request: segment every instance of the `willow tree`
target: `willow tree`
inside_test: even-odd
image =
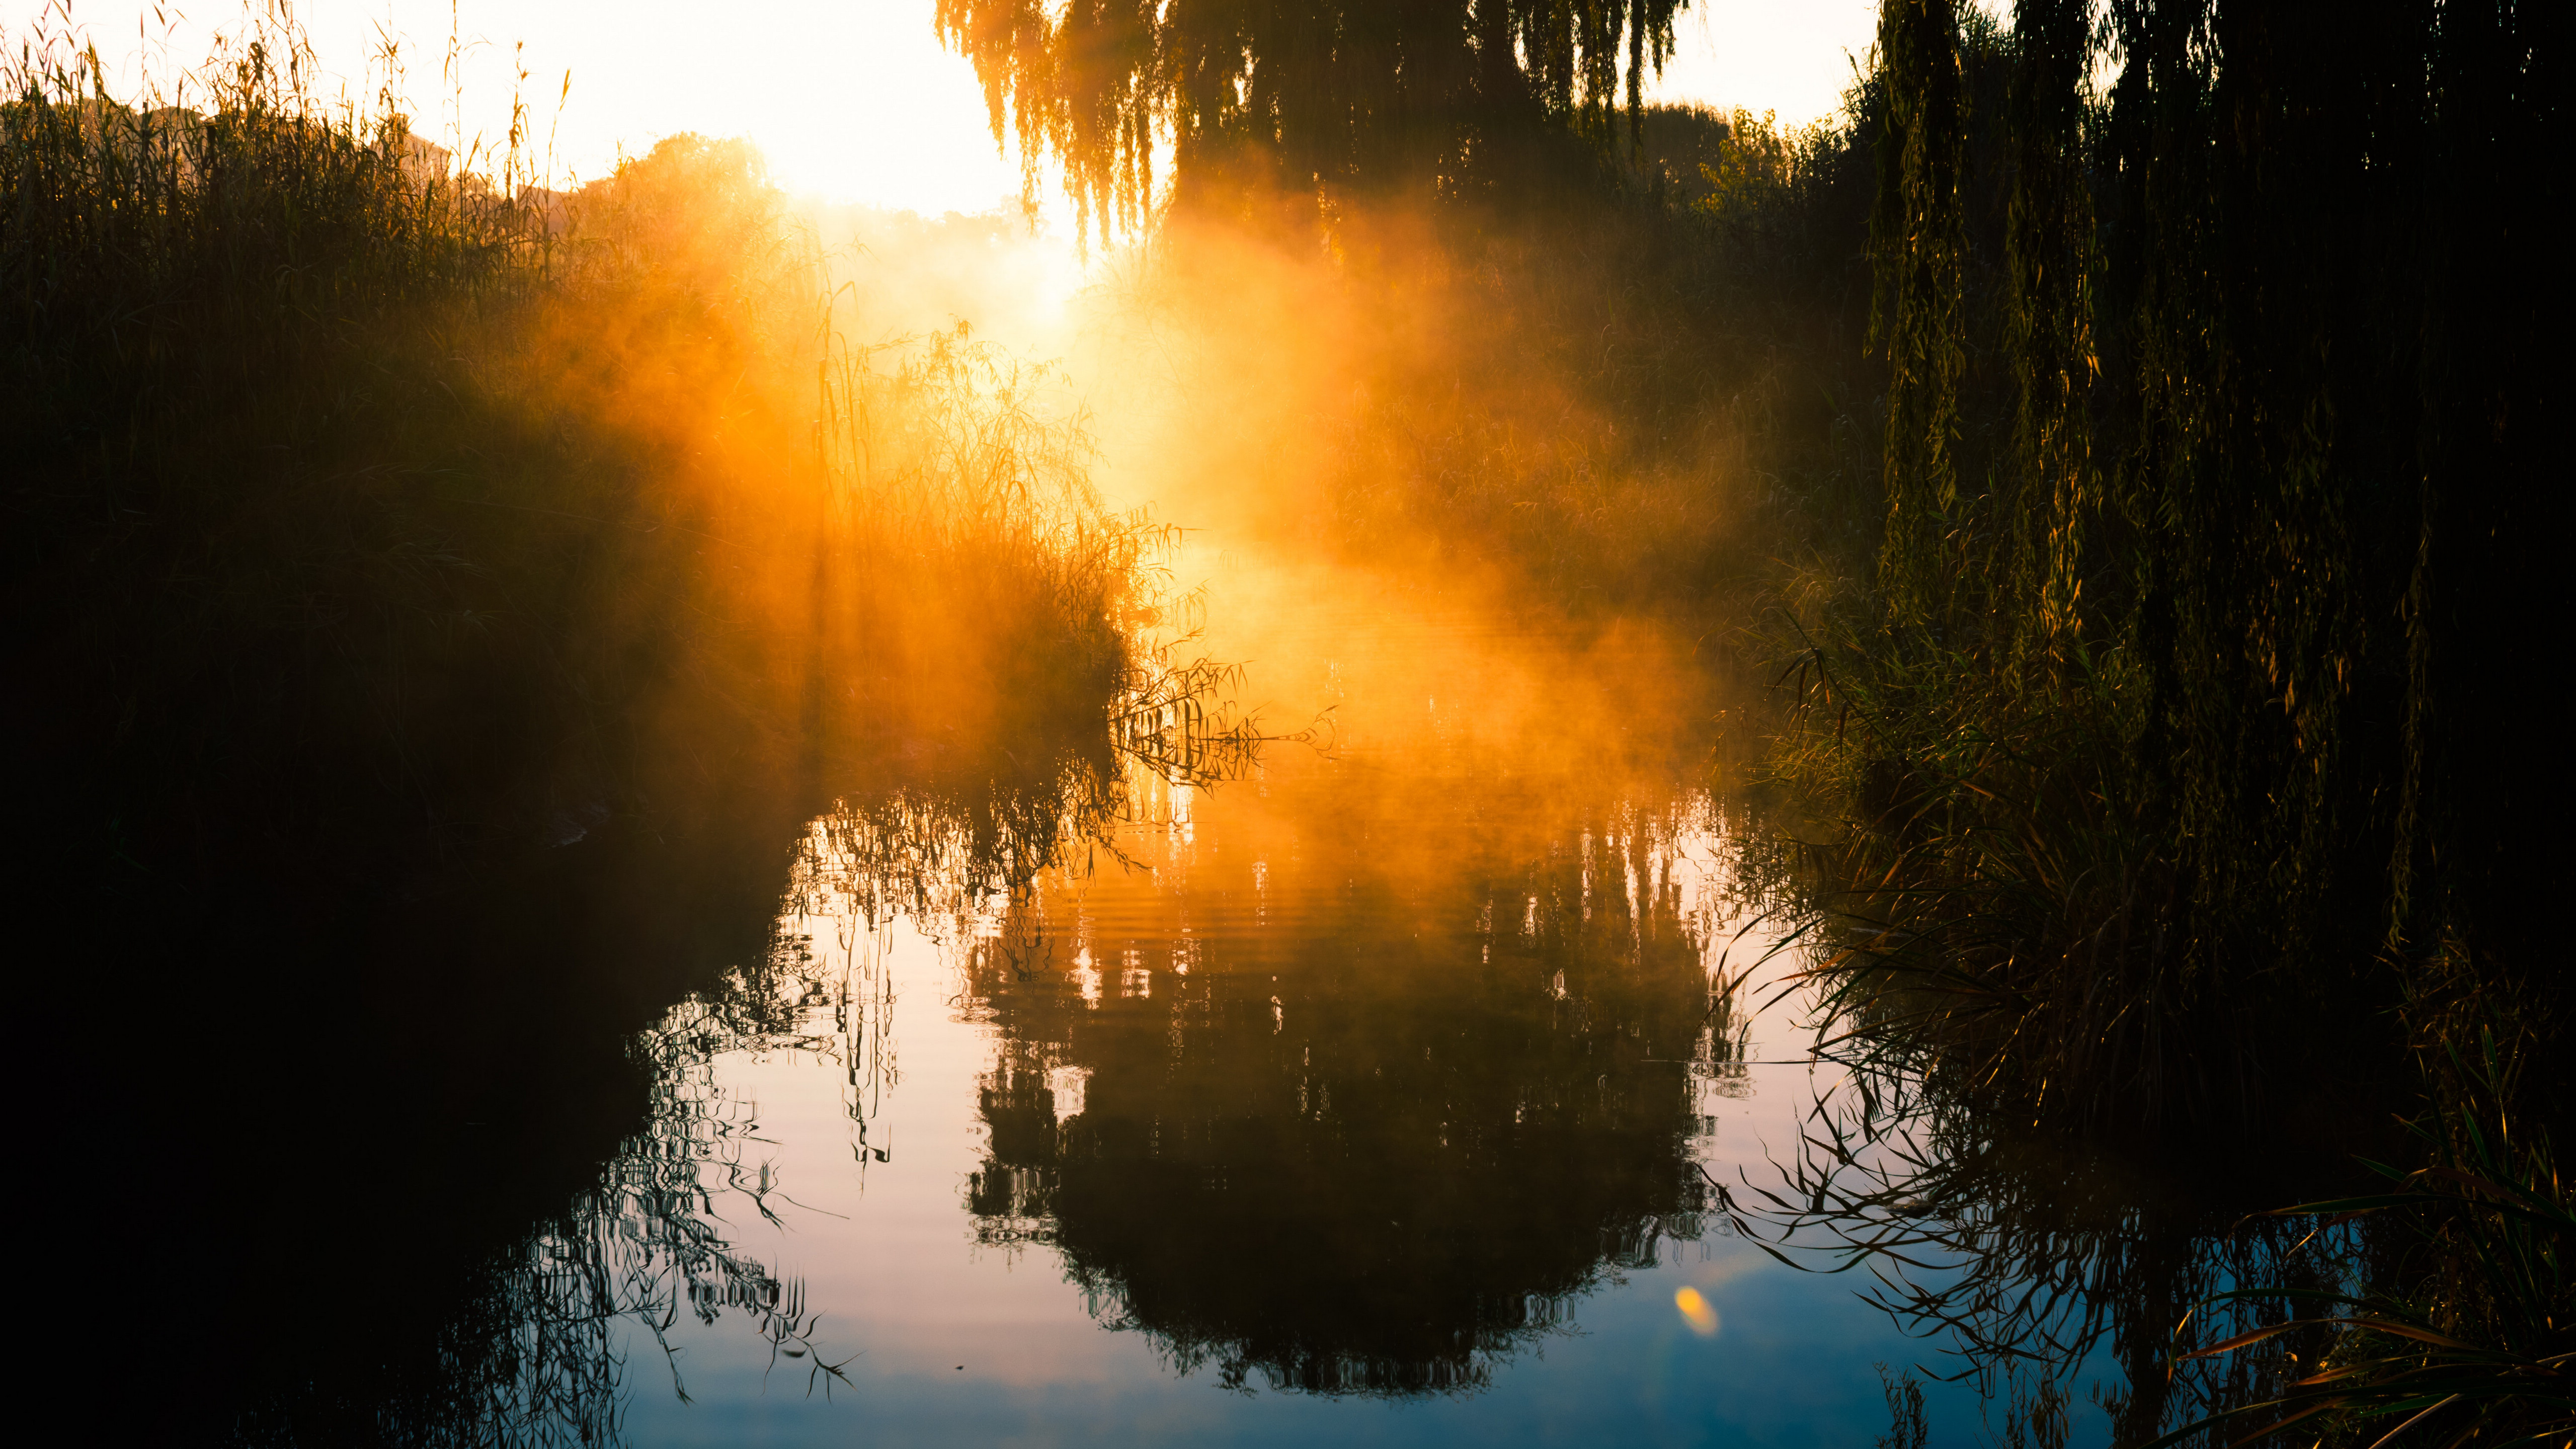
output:
[[[1546,130],[1568,131],[1598,146],[1612,145],[1623,105],[1634,137],[1645,79],[1671,56],[1674,19],[1689,0],[940,0],[935,21],[942,40],[972,60],[984,87],[996,139],[1016,140],[1032,197],[1045,159],[1059,160],[1085,226],[1124,231],[1147,221],[1158,199],[1232,207],[1288,197],[1310,212],[1356,195],[1455,190],[1518,165],[1519,143]],[[1171,173],[1158,191],[1155,156],[1168,143]]]
[[[2524,781],[2540,742],[2517,690],[2530,662],[2517,631],[2557,610],[2536,570],[2548,505],[2542,450],[2563,398],[2564,263],[2552,241],[2563,167],[2568,9],[2516,0],[2017,0],[2008,33],[1953,0],[1885,0],[1881,32],[1886,126],[1873,245],[1891,383],[1886,441],[1885,649],[1967,676],[1947,695],[1918,690],[1914,741],[2041,737],[2043,721],[2090,709],[2097,761],[2043,760],[2058,783],[2082,773],[2096,828],[2125,831],[2145,854],[2123,888],[2124,951],[2160,958],[2132,982],[2203,1002],[2281,983],[2311,1001],[2376,953],[2446,975],[2527,972],[2533,903],[2548,896],[2531,849],[2556,808]]]

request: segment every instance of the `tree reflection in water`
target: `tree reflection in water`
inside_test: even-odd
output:
[[[769,1345],[772,1370],[828,1395],[848,1361],[819,1340],[801,1280],[779,1278],[729,1240],[726,1213],[743,1204],[771,1225],[789,1199],[766,1160],[745,1150],[757,1132],[755,1109],[719,1086],[717,1061],[731,1054],[801,1053],[839,1068],[860,1171],[887,1153],[871,1136],[893,1075],[892,992],[882,951],[869,949],[898,917],[959,939],[1046,870],[1116,855],[1109,826],[1132,815],[1131,781],[1166,773],[1204,783],[1242,769],[1260,740],[1205,697],[1230,679],[1226,670],[1151,656],[1120,697],[1101,735],[1048,747],[1025,738],[987,758],[953,759],[844,797],[808,827],[795,852],[766,949],[675,1004],[629,1042],[629,1055],[647,1082],[649,1112],[566,1210],[487,1262],[461,1311],[441,1329],[437,1366],[412,1393],[383,1400],[374,1413],[385,1440],[593,1444],[616,1439],[630,1341],[646,1343],[682,1399],[688,1388],[668,1335],[684,1313],[710,1325],[731,1313]],[[840,932],[839,950],[818,953],[799,928],[820,921]]]
[[[1712,1226],[1694,1145],[1710,1128],[1707,1095],[1743,1093],[1744,1021],[1712,976],[1722,922],[1738,913],[1710,859],[1728,824],[1704,795],[1653,795],[1642,805],[1569,800],[1562,784],[1459,788],[1455,778],[1388,779],[1330,762],[1303,791],[1248,777],[1220,786],[1228,828],[1201,848],[1192,834],[1212,782],[1253,772],[1247,734],[1211,749],[1206,725],[1174,716],[1156,751],[1114,747],[997,763],[843,798],[801,841],[768,952],[673,1008],[634,1044],[653,1081],[653,1112],[577,1205],[500,1273],[508,1375],[547,1434],[613,1428],[622,1343],[651,1347],[682,1315],[743,1318],[796,1387],[828,1393],[843,1355],[802,1294],[730,1243],[724,1223],[790,1200],[755,1151],[751,1108],[718,1088],[719,1057],[797,1051],[839,1068],[859,1167],[885,1159],[876,1117],[894,1073],[886,939],[899,919],[950,945],[963,980],[953,1007],[990,1023],[996,1054],[980,1085],[989,1152],[965,1202],[984,1245],[1056,1253],[1104,1327],[1147,1333],[1175,1372],[1212,1368],[1226,1385],[1370,1396],[1474,1391],[1498,1362],[1568,1323],[1577,1296]]]
[[[1776,1180],[1715,1182],[1701,1170],[1708,1095],[1743,1093],[1746,1005],[1719,976],[1726,925],[1787,901],[1789,870],[1705,795],[1591,804],[1549,788],[1311,770],[1302,789],[1248,778],[1220,788],[1225,828],[1196,835],[1210,798],[1105,748],[853,794],[810,825],[798,849],[767,953],[673,1008],[634,1042],[654,1109],[569,1213],[497,1265],[475,1311],[454,1320],[448,1398],[431,1418],[495,1439],[594,1441],[614,1435],[625,1345],[650,1345],[685,1314],[742,1321],[794,1387],[829,1393],[842,1357],[802,1292],[732,1245],[724,1223],[788,1200],[752,1142],[751,1109],[718,1088],[719,1057],[795,1050],[839,1068],[859,1170],[885,1157],[877,1123],[894,1064],[886,933],[900,919],[949,944],[962,988],[949,1005],[994,1029],[977,1103],[988,1140],[964,1203],[985,1246],[1055,1254],[1103,1327],[1146,1334],[1174,1373],[1210,1370],[1225,1386],[1370,1397],[1475,1392],[1506,1359],[1569,1325],[1577,1298],[1677,1241],[1737,1230],[1805,1267],[1870,1267],[1869,1294],[1998,1402],[2006,1443],[2062,1445],[2086,1374],[2119,1442],[2142,1442],[2203,1412],[2274,1392],[2323,1346],[2302,1330],[2217,1359],[2176,1356],[2280,1319],[2287,1299],[2207,1305],[2238,1284],[2345,1289],[2372,1272],[2374,1245],[2359,1229],[2243,1216],[2069,1144],[2019,1139],[1884,1057],[1855,1058]]]
[[[805,829],[782,893],[769,895],[767,945],[668,1008],[626,1045],[646,1098],[639,1122],[562,1210],[488,1254],[448,1299],[428,1354],[391,1364],[364,1406],[320,1407],[297,1398],[248,1414],[237,1427],[247,1441],[300,1435],[326,1411],[342,1442],[596,1444],[618,1440],[623,1398],[649,1386],[630,1361],[637,1350],[683,1399],[689,1390],[669,1335],[686,1314],[710,1325],[730,1316],[767,1345],[774,1383],[824,1395],[847,1380],[800,1280],[778,1276],[735,1244],[733,1224],[752,1218],[776,1225],[791,1200],[757,1140],[756,1108],[719,1085],[719,1060],[733,1054],[801,1053],[840,1068],[858,1163],[886,1160],[872,1133],[893,1072],[892,995],[881,952],[819,951],[799,927],[822,919],[862,946],[900,915],[926,922],[970,919],[1041,870],[1102,842],[1101,824],[1126,810],[1120,755],[1107,738],[1013,758],[962,760],[851,796]],[[703,949],[729,950],[730,925],[681,919],[664,925],[711,934]],[[701,848],[677,852],[703,866]]]
[[[683,1399],[688,1391],[668,1334],[685,1313],[709,1325],[732,1314],[768,1345],[772,1372],[828,1395],[848,1360],[819,1340],[801,1280],[780,1278],[729,1239],[726,1213],[742,1206],[774,1226],[788,1197],[765,1158],[746,1152],[757,1131],[754,1109],[719,1086],[718,1060],[731,1054],[802,1053],[840,1068],[860,1171],[887,1152],[870,1138],[893,1075],[892,992],[882,951],[868,949],[899,916],[958,939],[1043,871],[1116,853],[1109,826],[1133,815],[1131,783],[1164,776],[1203,783],[1243,771],[1262,740],[1213,696],[1233,680],[1232,670],[1148,648],[1137,651],[1119,692],[1093,727],[1049,737],[1025,733],[983,755],[932,750],[925,765],[852,790],[804,829],[783,892],[767,896],[766,949],[739,956],[739,901],[725,900],[713,922],[632,899],[623,914],[697,937],[672,953],[724,952],[738,961],[626,1042],[647,1097],[641,1121],[561,1212],[483,1257],[454,1294],[426,1354],[402,1360],[396,1378],[338,1414],[333,1433],[349,1442],[597,1444],[617,1440],[632,1346],[642,1343]],[[775,847],[749,827],[705,841],[673,843],[611,897],[650,896],[654,879],[726,878]],[[246,1437],[293,1437],[317,1410],[294,1397],[243,1419]],[[841,933],[840,950],[817,953],[802,928],[820,920]]]
[[[1221,846],[1198,858],[1186,788],[1172,792],[1168,824],[1130,843],[1153,874],[1062,880],[1019,894],[969,954],[969,997],[1000,1029],[999,1055],[980,1086],[990,1154],[967,1191],[982,1243],[1053,1248],[1105,1327],[1148,1333],[1177,1373],[1213,1366],[1223,1385],[1371,1396],[1471,1391],[1488,1384],[1495,1362],[1568,1323],[1573,1300],[1608,1275],[1654,1263],[1660,1241],[1700,1236],[1706,1195],[1691,1151],[1704,1083],[1740,1079],[1741,1031],[1712,987],[1709,913],[1680,845],[1709,834],[1706,801],[1551,818],[1563,835],[1479,843],[1476,801],[1438,803],[1435,790],[1372,803],[1329,789],[1299,805],[1234,811]]]

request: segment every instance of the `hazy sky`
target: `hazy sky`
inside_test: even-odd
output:
[[[420,133],[445,142],[458,127],[444,75],[450,34],[461,38],[462,135],[496,140],[506,133],[515,72],[520,68],[540,150],[550,138],[558,177],[593,178],[672,131],[751,136],[765,151],[775,179],[792,190],[932,212],[985,209],[1018,190],[1017,162],[996,155],[970,65],[939,47],[930,29],[931,0],[739,0],[724,6],[663,0],[305,0],[294,12],[310,33],[332,91],[370,100],[383,81],[380,35],[399,38],[405,73],[397,86]],[[1679,21],[1680,49],[1656,96],[1777,110],[1784,121],[1808,121],[1831,110],[1875,27],[1876,0],[1699,0]],[[0,0],[0,19],[12,57],[34,28],[81,30],[129,87],[145,65],[161,76],[203,59],[212,35],[240,27],[239,0]],[[568,71],[569,99],[557,110]]]

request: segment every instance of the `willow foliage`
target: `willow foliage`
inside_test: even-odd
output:
[[[1891,0],[1883,7],[1879,47],[1886,88],[1884,139],[1878,150],[1881,198],[1871,229],[1879,275],[1871,333],[1890,361],[1887,472],[1888,515],[1882,573],[1898,609],[1915,613],[1930,607],[1929,589],[1940,576],[1941,516],[1957,505],[1959,391],[1966,355],[1963,302],[1966,243],[1960,179],[1966,99],[1957,42],[1959,19],[1953,0]]]
[[[1088,0],[940,0],[936,20],[943,40],[973,61],[984,86],[996,138],[1016,140],[1033,196],[1042,159],[1060,159],[1085,223],[1109,232],[1145,225],[1156,203],[1156,149],[1170,144],[1172,196],[1240,207],[1283,196],[1331,203],[1354,192],[1461,185],[1534,127],[1553,124],[1608,145],[1622,101],[1634,127],[1646,74],[1671,56],[1676,16],[1689,0]]]
[[[2566,10],[2509,0],[2017,0],[2008,32],[1950,0],[1889,0],[1883,9],[1877,339],[1890,361],[1881,658],[1954,660],[1958,689],[1912,695],[1914,737],[2032,738],[2035,719],[2089,718],[2088,807],[2155,859],[2157,928],[2138,937],[2185,995],[2269,979],[2323,990],[2322,962],[2446,953],[2509,959],[2527,945],[2547,787],[2520,780],[2539,744],[2517,690],[2517,630],[2555,611],[2536,574],[2545,500],[2541,447],[2565,388],[2554,354],[2567,319],[2564,269],[2547,239],[2564,181]]]

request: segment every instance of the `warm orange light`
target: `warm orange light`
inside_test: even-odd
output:
[[[1685,1321],[1695,1333],[1703,1337],[1714,1337],[1719,1330],[1719,1317],[1712,1303],[1696,1288],[1685,1286],[1676,1291],[1675,1303]]]

